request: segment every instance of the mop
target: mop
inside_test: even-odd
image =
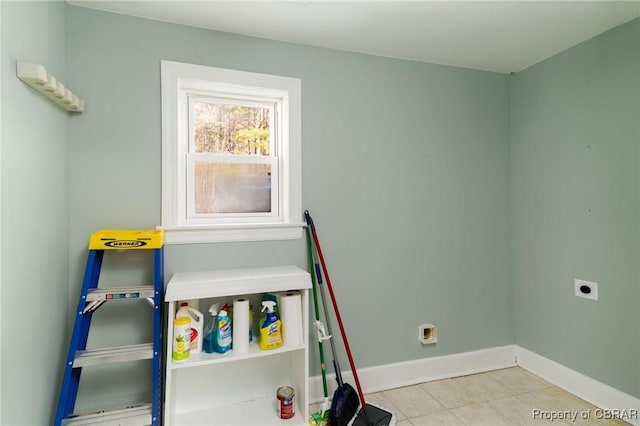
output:
[[[322,287],[322,276],[319,265],[315,260],[312,247],[311,246],[312,242],[309,232],[309,227],[306,227],[307,241],[309,261],[313,287],[314,304],[316,313],[316,320],[315,324],[318,334],[323,382],[324,396],[324,400],[320,413],[314,413],[309,420],[310,426],[322,426],[326,425],[337,426],[342,426],[347,424],[343,422],[336,421],[336,417],[350,419],[357,413],[359,406],[359,400],[356,392],[349,384],[344,383],[332,338],[331,325],[328,314],[327,305]],[[330,409],[328,399],[328,390],[326,380],[326,373],[324,361],[324,352],[322,346],[324,340],[330,340],[334,369],[338,386],[333,395]],[[324,325],[319,319],[319,311],[316,290],[316,286],[320,287],[320,294],[327,324],[326,326],[329,334],[325,332]]]
[[[323,324],[320,320],[320,317],[317,294],[317,284],[314,272],[314,262],[312,250],[311,238],[308,227],[305,228],[307,240],[307,249],[309,269],[312,280],[312,289],[315,313],[315,321],[314,325],[317,330],[318,338],[318,344],[324,397],[319,412],[312,413],[308,420],[310,426],[325,426],[329,425],[330,406],[329,402],[323,344],[324,340],[330,339],[332,335],[327,335]]]
[[[319,258],[329,291],[334,309],[339,325],[342,337],[351,368],[356,384],[361,404],[355,415],[350,418],[346,418],[346,412],[339,413],[335,413],[332,404],[331,421],[332,426],[352,425],[357,426],[391,426],[395,425],[395,415],[390,411],[376,405],[366,403],[350,348],[333,289],[319,241],[313,220],[307,209],[304,214],[307,225],[311,230],[316,251]],[[321,282],[319,268],[316,268],[319,276],[319,282]],[[326,315],[326,305],[325,303],[325,317]],[[335,361],[335,352],[334,354],[334,363]]]

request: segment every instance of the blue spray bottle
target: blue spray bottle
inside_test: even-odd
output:
[[[231,350],[232,338],[232,326],[231,319],[228,315],[228,306],[226,303],[218,313],[218,314],[214,331],[215,332],[214,347],[216,352],[221,353],[225,353]]]
[[[209,311],[211,318],[204,332],[203,343],[203,351],[207,353],[212,353],[216,352],[215,347],[215,342],[217,323],[217,317],[219,306],[219,304],[215,303],[210,306]]]

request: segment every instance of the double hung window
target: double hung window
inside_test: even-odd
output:
[[[167,241],[176,243],[300,238],[301,232],[300,83],[298,79],[171,62],[162,61],[163,172],[162,191],[162,228],[167,230]]]

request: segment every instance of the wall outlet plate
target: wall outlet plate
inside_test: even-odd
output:
[[[598,285],[596,282],[592,282],[579,279],[574,279],[575,291],[576,296],[596,301],[598,300]]]

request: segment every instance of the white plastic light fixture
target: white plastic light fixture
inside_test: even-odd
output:
[[[84,101],[74,94],[53,76],[48,73],[44,67],[40,64],[25,62],[17,62],[17,77],[24,82],[67,111],[76,112],[80,112],[84,111]]]

